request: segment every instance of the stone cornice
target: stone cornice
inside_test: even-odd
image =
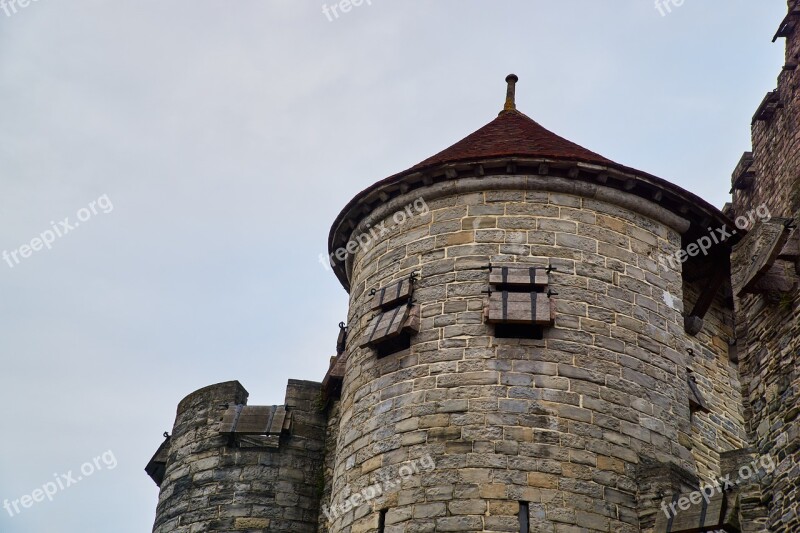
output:
[[[353,234],[367,232],[367,224],[372,225],[421,196],[427,201],[446,196],[484,190],[508,189],[549,191],[596,199],[620,206],[658,221],[681,233],[706,232],[709,226],[734,225],[723,213],[697,196],[663,179],[625,167],[612,165],[606,166],[572,161],[548,159],[513,158],[503,158],[441,165],[420,171],[401,173],[377,183],[355,196],[338,216],[329,234],[329,254],[345,246]],[[344,288],[349,291],[349,277],[352,267],[352,255],[348,254],[344,263],[334,259],[334,271]]]

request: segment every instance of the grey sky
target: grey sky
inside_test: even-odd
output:
[[[728,197],[731,170],[749,144],[749,120],[765,93],[773,88],[783,59],[783,42],[769,43],[786,9],[784,0],[689,0],[663,18],[650,0],[503,0],[373,1],[329,22],[318,3],[295,0],[124,0],[116,2],[39,0],[9,16],[0,11],[0,250],[13,251],[105,194],[115,209],[95,216],[12,268],[0,261],[0,306],[2,438],[0,442],[0,502],[18,498],[111,449],[119,465],[104,469],[13,517],[0,508],[0,533],[146,532],[152,527],[158,490],[142,469],[172,423],[177,402],[192,390],[221,381],[239,378],[257,404],[281,403],[287,378],[321,380],[334,349],[338,321],[345,319],[346,293],[318,261],[335,215],[356,192],[441,150],[493,119],[502,106],[507,73],[518,73],[517,107],[555,132],[609,158],[671,180],[721,207]]]

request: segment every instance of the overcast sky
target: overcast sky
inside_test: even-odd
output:
[[[179,399],[205,385],[238,378],[251,393],[251,404],[281,404],[287,378],[321,380],[334,349],[338,322],[346,317],[346,293],[319,261],[332,221],[347,201],[365,186],[425,159],[492,120],[503,105],[506,74],[518,73],[517,107],[555,132],[609,158],[668,179],[720,207],[729,199],[730,175],[742,152],[750,148],[749,121],[765,93],[774,88],[783,59],[783,41],[769,42],[786,10],[784,0],[689,0],[662,17],[651,0],[375,0],[329,21],[318,2],[299,0],[122,0],[117,2],[40,0],[0,15],[0,250],[17,253],[0,262],[2,364],[0,368],[0,501],[18,499],[65,475],[100,456],[91,475],[13,516],[0,508],[2,533],[146,533],[152,528],[158,489],[142,470],[172,424]]]

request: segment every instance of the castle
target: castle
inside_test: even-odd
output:
[[[347,322],[341,324],[335,355],[322,382],[289,381],[283,406],[248,406],[248,392],[236,381],[202,388],[180,402],[174,427],[145,469],[161,489],[154,533],[241,532],[420,533],[424,532],[683,533],[705,531],[793,533],[800,531],[800,379],[799,232],[796,228],[800,200],[800,0],[792,0],[775,37],[787,39],[786,62],[776,88],[759,105],[752,121],[752,149],[736,164],[732,179],[732,201],[721,210],[665,180],[614,162],[553,134],[515,108],[516,76],[509,76],[505,106],[496,119],[442,152],[357,194],[335,220],[328,240],[332,267],[350,297]]]

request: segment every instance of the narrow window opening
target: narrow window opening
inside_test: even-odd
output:
[[[527,324],[495,324],[495,338],[516,338],[542,340],[544,337],[544,329],[540,326],[534,326]]]
[[[515,293],[529,293],[534,292],[538,294],[542,294],[546,293],[546,288],[540,286],[532,287],[515,285],[507,284],[498,284],[494,286],[493,292],[501,292],[505,291]]]
[[[385,525],[386,519],[387,509],[382,509],[379,514],[378,533],[384,533],[385,531]]]
[[[697,381],[695,376],[689,368],[688,380],[687,380],[689,388],[689,399],[690,413],[693,414],[699,412],[709,413],[710,410],[704,398],[697,385]]]
[[[530,533],[529,520],[529,502],[523,501],[519,501],[519,517],[520,533]]]
[[[411,332],[405,331],[396,336],[376,344],[375,347],[379,359],[410,348],[411,344]]]

